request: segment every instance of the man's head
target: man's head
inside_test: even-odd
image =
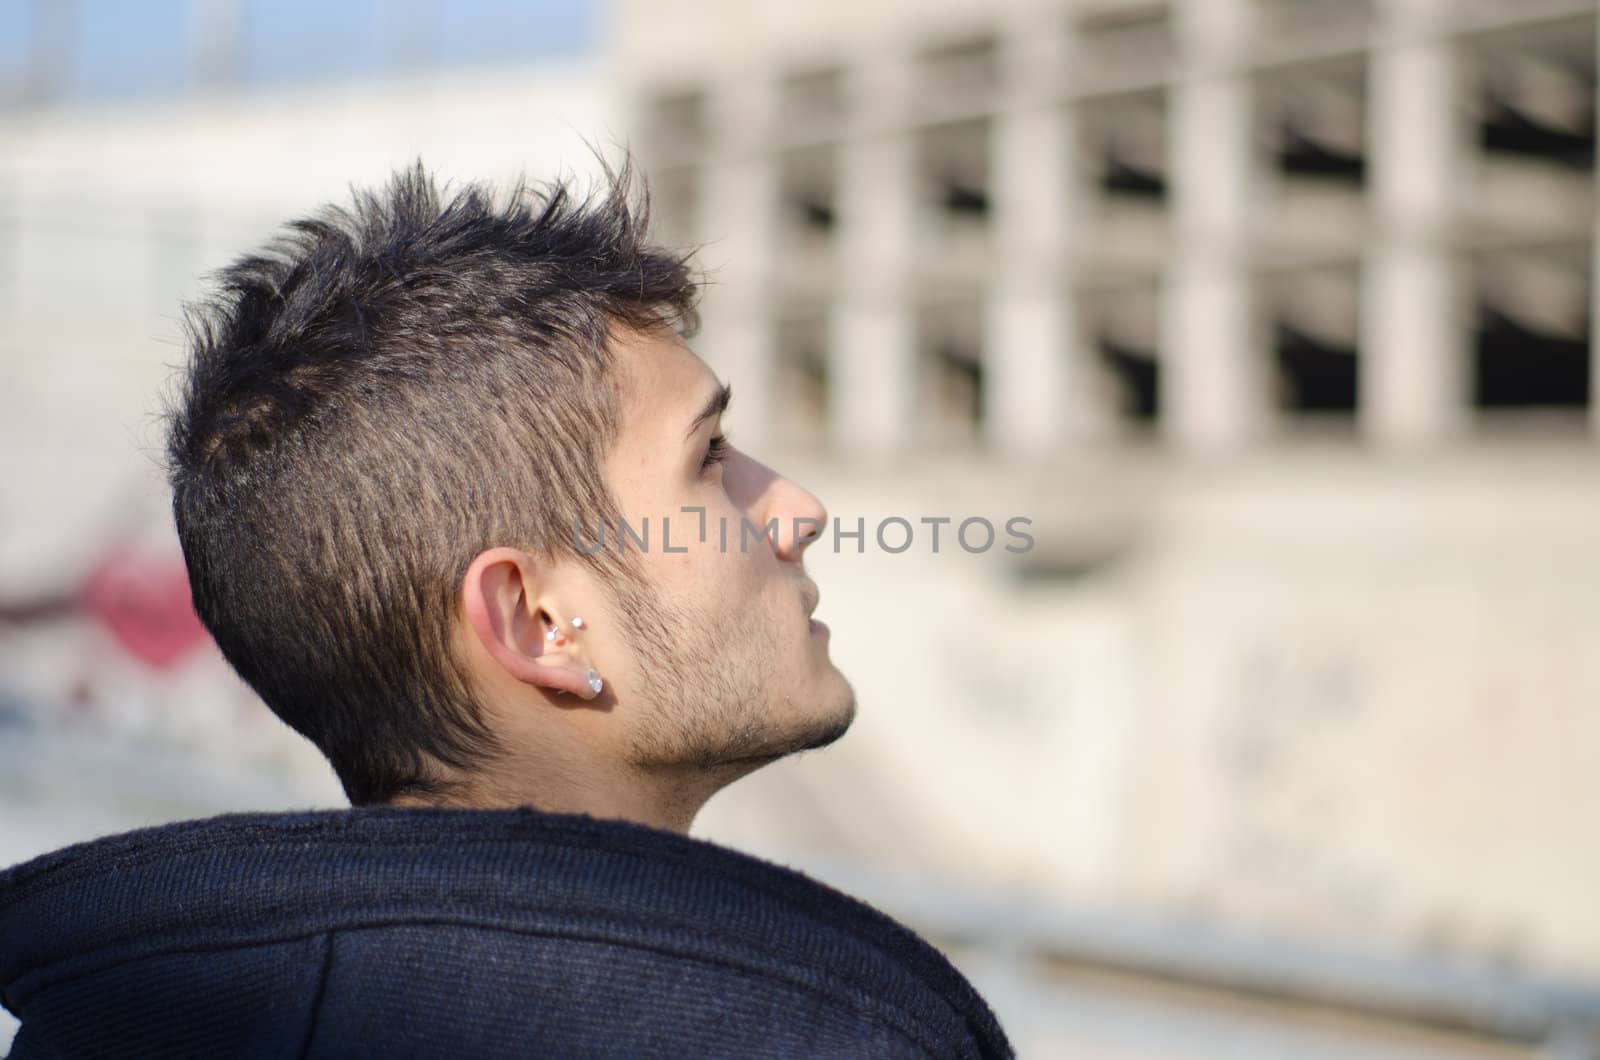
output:
[[[698,329],[698,282],[685,258],[647,243],[648,193],[632,199],[633,168],[627,160],[600,193],[578,202],[565,183],[515,188],[504,200],[475,185],[444,196],[419,165],[378,192],[291,224],[284,237],[222,271],[216,297],[188,311],[192,358],[170,415],[168,455],[176,521],[199,614],[232,665],[280,717],[324,751],[354,804],[400,799],[615,808],[621,816],[652,817],[640,802],[672,800],[679,825],[718,787],[776,757],[836,740],[854,717],[854,696],[807,616],[817,597],[801,566],[806,531],[827,517],[818,501],[721,438],[724,387],[684,341]],[[597,696],[585,680],[591,666],[605,680]]]

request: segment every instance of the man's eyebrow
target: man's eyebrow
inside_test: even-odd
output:
[[[691,423],[685,435],[686,439],[691,438],[703,422],[726,411],[731,400],[731,384],[722,384],[717,390],[713,392],[704,406]]]

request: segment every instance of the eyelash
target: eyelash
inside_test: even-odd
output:
[[[725,434],[720,433],[712,436],[706,455],[702,461],[701,469],[703,471],[722,461],[726,457],[727,444]]]

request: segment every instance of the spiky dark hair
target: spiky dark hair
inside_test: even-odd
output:
[[[232,666],[278,716],[320,748],[356,806],[405,792],[436,794],[501,753],[450,643],[459,586],[474,555],[495,545],[514,545],[543,556],[578,556],[619,585],[640,578],[625,552],[576,548],[572,526],[616,526],[621,516],[601,470],[621,417],[612,329],[670,328],[687,337],[697,331],[699,283],[688,255],[648,244],[649,190],[627,156],[618,170],[603,161],[604,187],[579,200],[569,179],[517,185],[504,197],[478,183],[444,194],[419,161],[379,191],[355,191],[351,207],[330,206],[289,224],[267,247],[219,270],[214,294],[184,309],[189,357],[167,411],[167,465],[177,526],[198,613]]]

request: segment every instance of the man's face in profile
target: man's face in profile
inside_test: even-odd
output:
[[[607,678],[620,709],[627,711],[625,759],[641,767],[746,763],[750,769],[783,755],[832,743],[847,730],[856,712],[853,689],[829,658],[829,632],[809,618],[819,593],[801,566],[804,548],[826,523],[827,512],[815,496],[718,437],[724,434],[717,400],[724,387],[701,359],[674,334],[621,331],[614,341],[622,394],[620,431],[604,471],[627,521],[641,536],[647,518],[650,535],[647,550],[630,541],[653,589],[645,598],[629,591],[603,628],[594,622],[592,646],[609,667]],[[662,540],[663,518],[670,519],[670,553]],[[593,526],[581,535],[586,548],[596,544]],[[613,535],[603,547],[619,547]]]

